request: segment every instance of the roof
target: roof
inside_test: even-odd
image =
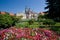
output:
[[[0,12],[0,14],[7,14],[4,12]]]
[[[14,16],[16,14],[13,13],[9,13],[9,15]],[[0,12],[0,14],[6,14],[6,12]]]

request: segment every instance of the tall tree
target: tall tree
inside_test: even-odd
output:
[[[48,14],[49,18],[60,19],[60,14],[59,16],[60,10],[60,0],[46,0],[46,4],[49,6],[45,7],[45,9],[49,9],[48,12]]]

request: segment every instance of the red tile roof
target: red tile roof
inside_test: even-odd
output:
[[[15,14],[13,13],[8,13],[10,14],[8,15],[15,16]],[[0,12],[0,14],[6,14],[6,12]]]
[[[0,14],[7,14],[5,12],[1,12]]]
[[[9,15],[14,16],[16,14],[10,13],[9,14]]]

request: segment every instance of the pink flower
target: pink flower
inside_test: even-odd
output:
[[[15,38],[13,39],[11,40],[13,40],[16,38],[17,39],[19,39],[23,37],[24,38],[28,38],[34,40],[57,40],[58,36],[52,31],[39,28],[33,29],[27,28],[23,28],[23,29],[11,27],[12,28],[1,30],[0,31],[0,40],[4,40],[7,36],[9,40],[9,36],[11,38]],[[36,34],[32,36],[31,33]]]

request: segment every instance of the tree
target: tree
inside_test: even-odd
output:
[[[14,23],[17,21],[15,17],[11,16],[8,14],[0,14],[0,28],[8,28],[16,24]]]
[[[59,20],[60,18],[60,14],[59,16],[60,10],[60,0],[46,0],[46,4],[49,6],[45,7],[45,9],[49,9],[48,12],[48,17],[50,18]]]
[[[47,17],[48,19],[47,14],[43,14],[45,15],[38,15],[38,21],[47,19]]]

